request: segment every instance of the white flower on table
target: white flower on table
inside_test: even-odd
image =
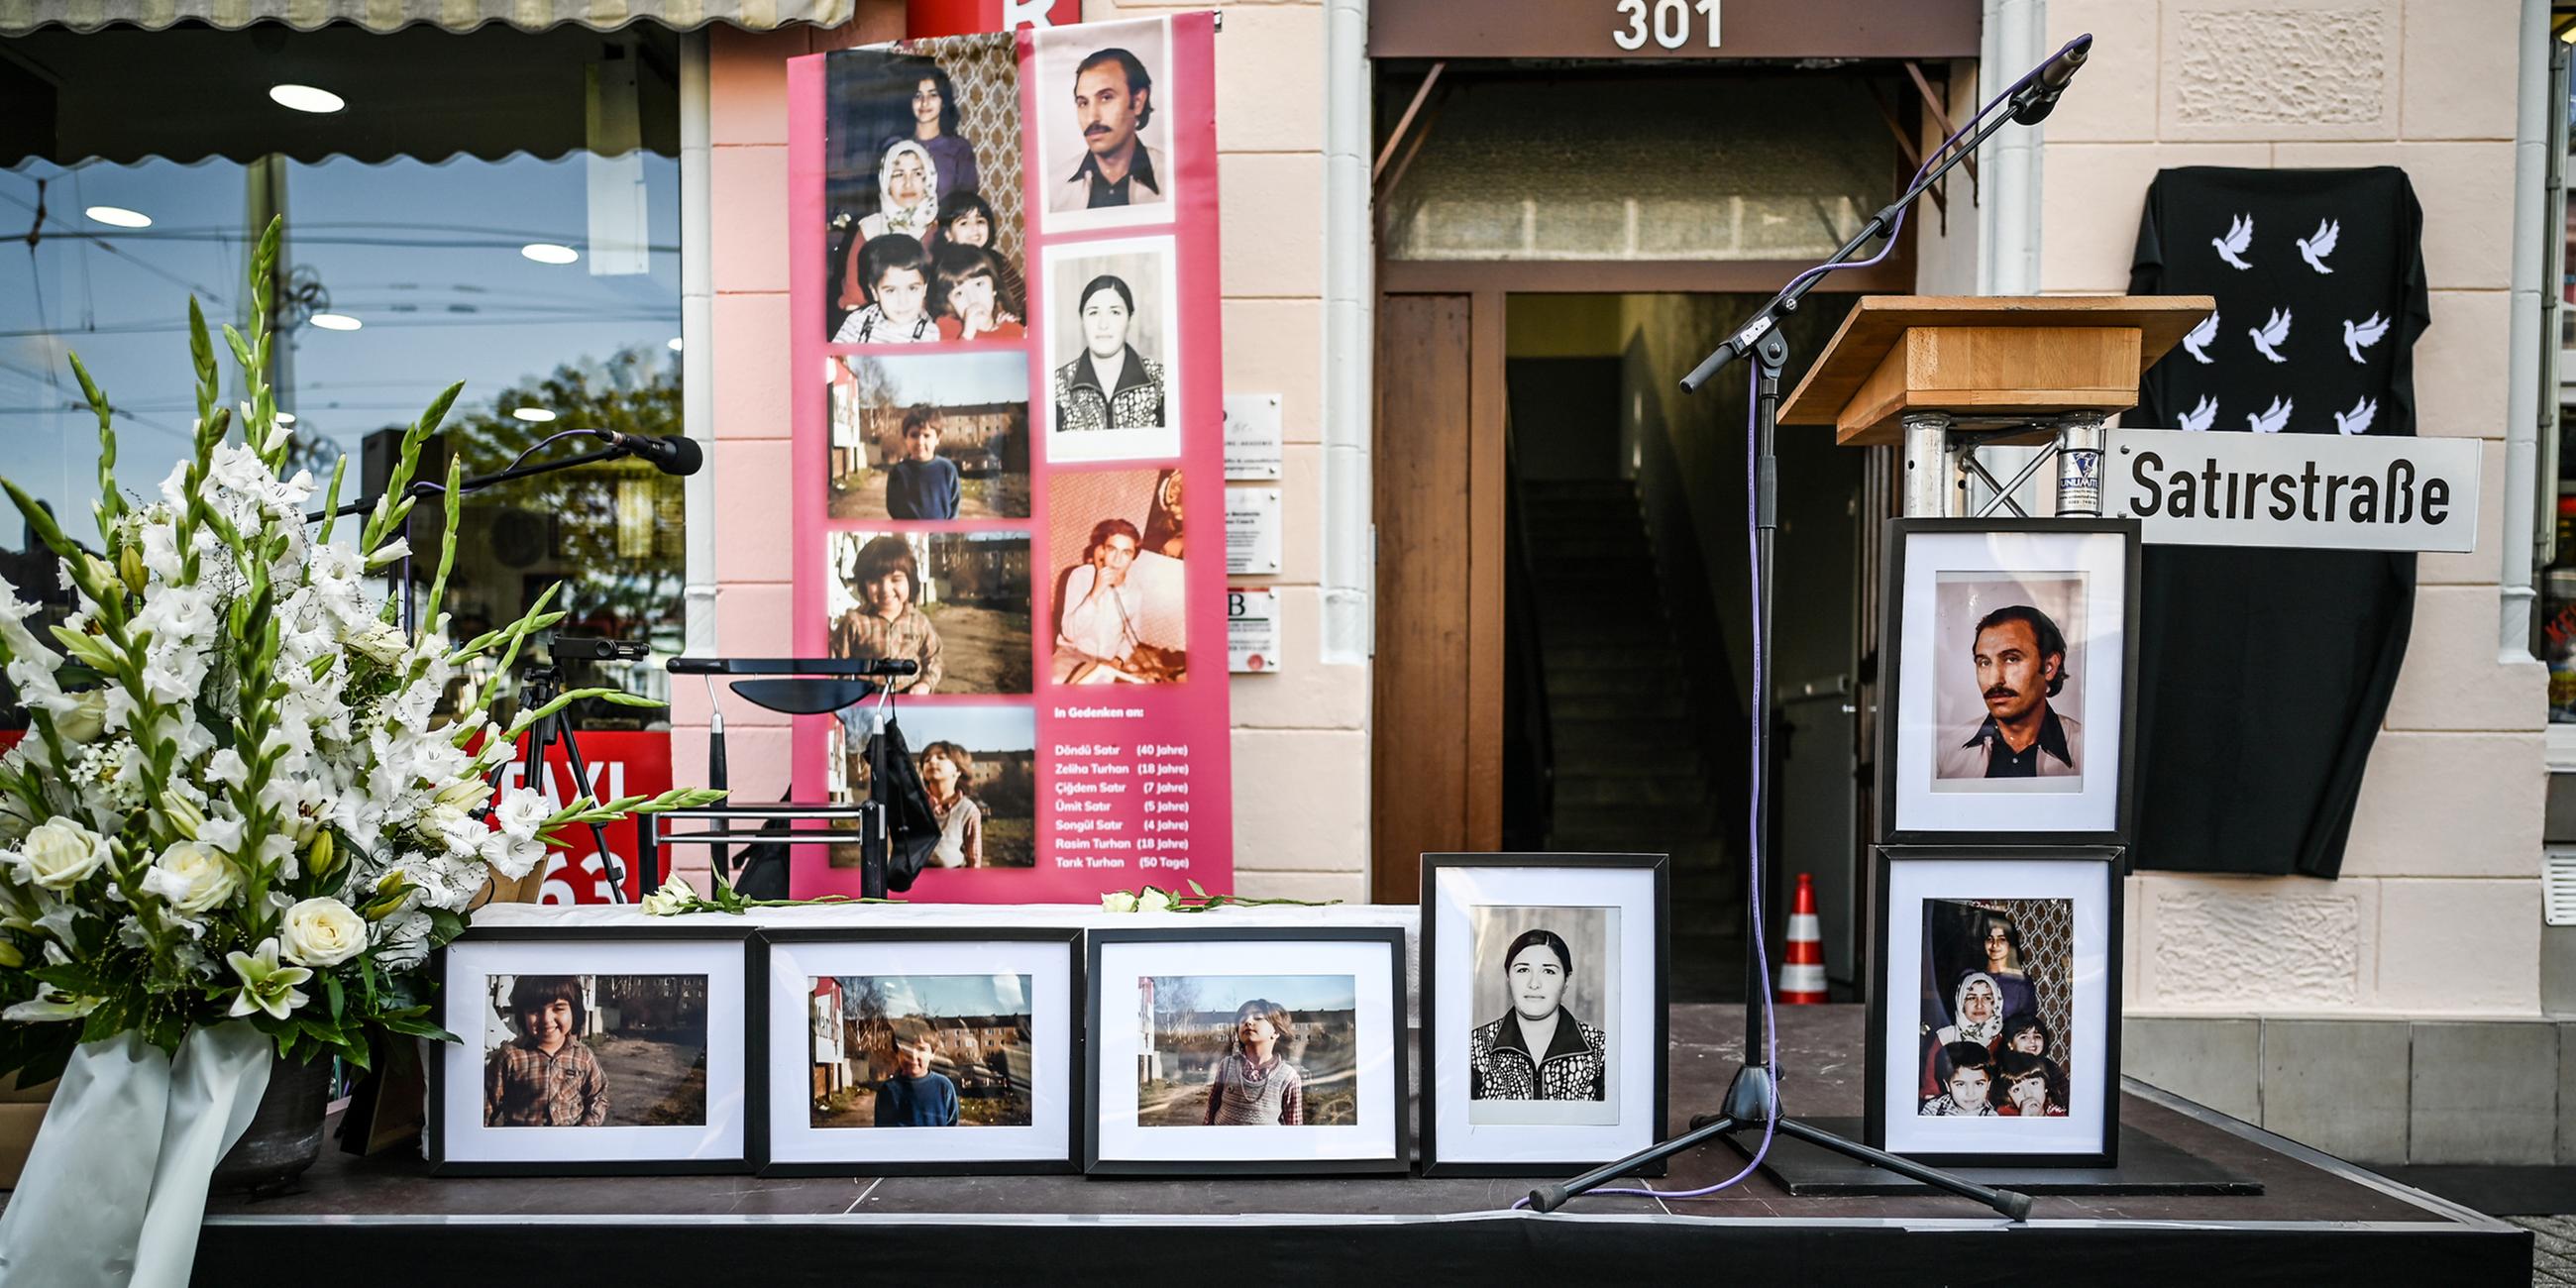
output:
[[[68,891],[96,870],[109,854],[106,840],[72,819],[57,817],[32,828],[12,858],[24,879],[40,887],[57,891]]]
[[[325,968],[335,966],[363,951],[367,943],[366,921],[337,898],[321,897],[300,901],[286,910],[281,931],[285,958],[300,965]]]
[[[310,998],[295,986],[312,979],[313,971],[302,966],[282,965],[278,962],[279,940],[273,937],[262,942],[255,953],[231,952],[227,957],[228,964],[243,984],[229,1011],[230,1017],[239,1018],[260,1010],[281,1021]]]
[[[642,911],[653,916],[675,916],[686,912],[696,899],[696,891],[679,877],[671,877],[655,892],[645,897],[641,904]]]

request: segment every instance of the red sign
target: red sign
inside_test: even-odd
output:
[[[670,736],[667,732],[595,731],[580,733],[579,740],[594,799],[657,794],[672,788]],[[589,827],[574,827],[564,831],[568,846],[553,847],[540,899],[544,904],[609,903],[607,868]],[[637,850],[637,823],[631,817],[601,829],[625,874],[630,899],[640,898]],[[559,808],[576,795],[566,749],[560,743],[549,750],[540,789],[547,802]],[[503,786],[517,786],[524,780],[523,758],[504,769]]]
[[[1011,31],[1021,26],[1048,27],[1079,23],[1082,17],[1080,0],[908,0],[906,34],[909,39]]]

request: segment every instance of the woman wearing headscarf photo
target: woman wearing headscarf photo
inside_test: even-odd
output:
[[[953,84],[948,74],[934,63],[925,63],[915,81],[909,109],[913,124],[910,134],[900,139],[918,144],[931,159],[936,177],[936,197],[944,198],[955,192],[974,193],[981,185],[975,148],[958,133],[960,113]]]
[[[1140,355],[1129,341],[1135,308],[1134,291],[1119,276],[1104,274],[1087,283],[1074,300],[1077,328],[1085,350],[1054,372],[1054,428],[1060,431],[1142,428],[1159,428],[1166,425],[1163,365]]]
[[[899,233],[927,241],[936,225],[938,209],[938,167],[924,145],[906,138],[889,143],[881,158],[878,179],[879,211],[860,220],[863,239]]]
[[[1559,935],[1544,929],[1533,929],[1512,940],[1501,963],[1512,1011],[1473,1030],[1469,1040],[1469,1098],[1475,1100],[1601,1101],[1607,1093],[1604,1032],[1575,1018],[1561,1001],[1573,969],[1571,950]]]

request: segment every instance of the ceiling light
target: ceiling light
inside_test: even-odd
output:
[[[346,105],[344,98],[325,90],[300,84],[280,84],[270,87],[269,96],[274,102],[291,109],[310,113],[323,114],[340,112]]]
[[[684,346],[682,337],[674,336],[667,341],[667,348],[675,352],[683,351]]]
[[[556,419],[556,414],[548,409],[532,406],[523,406],[513,409],[510,413],[514,418],[531,423],[547,423]]]
[[[352,316],[328,312],[312,314],[310,321],[314,326],[329,330],[340,331],[357,331],[364,325],[361,320]]]
[[[149,216],[130,209],[107,205],[95,205],[87,208],[85,214],[91,220],[116,227],[137,229],[149,227],[153,222]]]
[[[579,258],[579,252],[571,247],[559,244],[541,242],[524,245],[520,253],[526,258],[536,262],[554,265],[564,265],[576,262]]]

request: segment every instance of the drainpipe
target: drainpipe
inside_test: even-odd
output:
[[[1322,411],[1322,505],[1321,664],[1366,665],[1373,651],[1374,542],[1370,451],[1374,401],[1371,65],[1367,54],[1368,0],[1328,0],[1326,7],[1323,341],[1325,402]]]
[[[706,460],[713,462],[713,409],[710,139],[711,111],[707,31],[684,33],[680,48],[680,197],[682,432],[700,444]],[[716,627],[716,511],[712,467],[684,478],[684,633],[688,655],[719,655]]]
[[[2025,295],[2039,292],[2042,126],[2007,128],[1981,149],[1981,203],[1979,211],[1978,293],[1984,295]],[[2046,44],[2046,8],[2044,0],[1985,0],[1980,56],[1980,86],[1975,96],[1981,104],[2021,69],[2033,65],[2050,52]]]
[[[2504,504],[2501,518],[2499,660],[2506,663],[2529,662],[2536,594],[2533,555],[2541,480],[2538,470],[2539,443],[2545,422],[2554,427],[2556,390],[2542,390],[2542,346],[2558,344],[2557,336],[2542,333],[2543,244],[2556,230],[2543,226],[2551,117],[2549,7],[2547,0],[2523,0],[2519,33],[2518,121],[2515,145],[2514,232],[2512,270]]]

